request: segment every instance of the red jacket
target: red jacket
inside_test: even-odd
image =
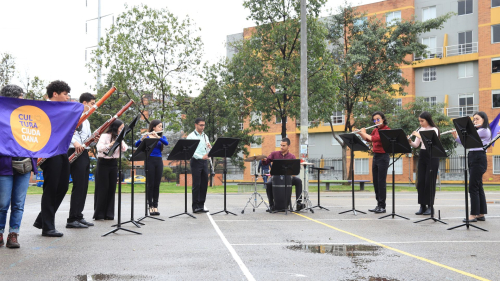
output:
[[[384,124],[381,128],[378,128],[378,127],[373,130],[371,134],[371,141],[373,145],[372,151],[375,153],[386,153],[383,148],[379,133],[378,131],[381,130],[390,130],[390,128]],[[370,142],[369,140],[366,141]]]

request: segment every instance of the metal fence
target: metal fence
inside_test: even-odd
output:
[[[313,163],[315,167],[334,168],[328,170],[322,171],[320,176],[322,180],[338,180],[342,179],[342,158],[340,157],[338,158],[315,159],[308,159],[308,162]],[[309,169],[309,180],[317,180],[318,176],[317,170]]]

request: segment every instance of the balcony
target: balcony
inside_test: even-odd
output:
[[[478,42],[474,42],[470,43],[456,45],[446,46],[446,55],[447,57],[461,55],[467,54],[478,53]]]
[[[439,47],[435,48],[427,48],[422,56],[418,56],[418,57],[414,55],[414,60],[416,61],[420,60],[424,60],[436,58],[442,58],[443,56],[443,47]]]
[[[478,105],[467,105],[469,106],[459,107],[455,107],[445,108],[445,112],[447,116],[454,118],[462,117],[466,116],[470,116],[474,113],[480,110]]]

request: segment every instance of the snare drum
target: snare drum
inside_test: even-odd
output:
[[[279,211],[287,209],[287,205],[290,203],[291,206],[292,183],[292,176],[277,175],[273,175],[272,178],[272,190],[275,210]],[[286,192],[285,189],[285,178],[286,180]]]

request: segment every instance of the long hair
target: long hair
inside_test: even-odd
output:
[[[429,126],[434,127],[438,129],[438,136],[440,136],[440,132],[438,127],[435,124],[432,119],[432,117],[430,113],[425,111],[419,115],[419,118],[425,119],[427,122]]]
[[[151,121],[148,129],[148,132],[152,132],[154,129],[154,127],[158,126],[161,122],[160,120],[156,119]],[[163,151],[164,147],[163,143],[159,142],[161,143],[161,151]]]
[[[373,122],[373,117],[376,115],[382,116],[381,117],[383,120],[383,124],[386,125],[387,125],[388,122],[387,121],[385,116],[382,112],[378,111],[377,111],[373,113],[371,117],[371,118]]]
[[[119,133],[118,131],[119,127],[124,123],[121,120],[117,119],[108,127],[108,128],[105,133],[107,133],[111,134],[111,141],[116,140],[116,137],[117,139]]]
[[[474,112],[473,116],[477,115],[481,117],[483,119],[483,123],[481,127],[482,128],[489,129],[491,131],[490,125],[489,124],[488,117],[485,112],[480,111],[475,113]]]

